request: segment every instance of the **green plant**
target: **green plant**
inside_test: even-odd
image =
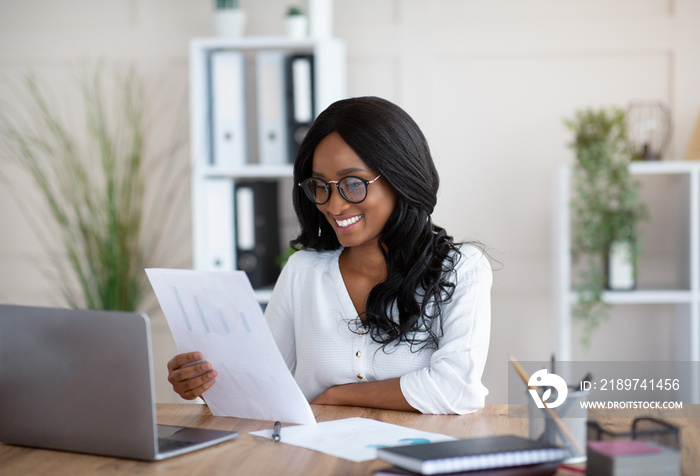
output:
[[[215,8],[218,10],[235,9],[239,8],[239,1],[237,0],[215,0]]]
[[[290,17],[293,16],[301,16],[303,15],[303,11],[297,6],[290,6],[287,11],[286,16]]]
[[[124,74],[115,74],[111,91],[104,78],[103,67],[99,66],[92,71],[84,70],[76,82],[84,107],[84,126],[76,126],[59,115],[60,108],[48,98],[43,86],[35,74],[27,74],[21,110],[13,112],[5,103],[0,111],[0,139],[7,156],[30,176],[48,208],[48,217],[39,217],[38,221],[50,227],[34,225],[36,233],[52,261],[50,268],[69,306],[96,309],[137,310],[149,288],[143,269],[148,264],[162,262],[166,229],[183,187],[176,185],[177,167],[163,159],[172,159],[182,142],[174,142],[161,153],[150,155],[146,143],[145,111],[148,103],[142,82],[132,68]],[[36,220],[35,209],[23,191],[17,190],[15,197],[28,220]],[[157,186],[157,197],[146,206],[146,175]],[[80,100],[70,105],[76,108]]]
[[[628,140],[625,112],[619,108],[611,107],[606,109],[577,111],[572,119],[565,120],[565,124],[574,133],[574,139],[570,146],[575,152],[576,159],[573,169],[574,196],[570,204],[573,216],[572,225],[572,259],[575,264],[584,261],[575,286],[578,296],[578,300],[572,311],[574,319],[582,325],[583,331],[581,342],[585,349],[589,349],[591,336],[600,323],[608,318],[609,306],[601,299],[607,280],[605,265],[608,251],[612,241],[628,241],[633,243],[633,265],[636,272],[640,249],[639,243],[640,235],[638,224],[648,217],[647,207],[639,200],[639,184],[631,178],[628,165],[634,156],[633,147]]]
[[[294,247],[290,246],[283,250],[281,254],[275,258],[275,263],[281,268],[285,266],[288,260],[293,254],[302,249],[301,245],[295,245]]]

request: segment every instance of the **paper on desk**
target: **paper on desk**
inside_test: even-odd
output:
[[[397,446],[453,440],[456,439],[446,435],[424,431],[364,418],[349,418],[310,425],[303,425],[283,427],[281,431],[281,442],[310,449],[356,462],[371,460],[377,458],[376,449],[382,447]],[[272,430],[251,431],[253,435],[271,438]]]
[[[305,424],[316,424],[313,412],[279,352],[248,279],[243,271],[203,271],[160,269],[147,269],[146,272],[167,320],[179,353],[201,351],[205,360],[209,361],[217,372],[216,383],[202,395],[214,415],[271,420]]]

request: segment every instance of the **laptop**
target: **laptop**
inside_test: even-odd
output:
[[[97,311],[0,305],[0,443],[151,461],[164,459],[210,446],[235,438],[238,432],[162,425],[156,423],[155,396],[149,318],[143,314],[112,311]]]

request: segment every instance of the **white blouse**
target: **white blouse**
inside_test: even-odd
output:
[[[456,287],[451,301],[443,307],[443,332],[437,349],[428,348],[412,353],[409,343],[389,344],[385,350],[358,326],[359,318],[343,281],[338,261],[342,249],[327,252],[301,251],[292,255],[278,279],[265,315],[281,353],[305,396],[310,401],[331,386],[356,382],[376,381],[399,377],[401,389],[408,403],[422,413],[439,414],[466,414],[482,408],[488,391],[481,382],[489,345],[490,331],[492,272],[488,261],[479,248],[463,244],[456,274]]]

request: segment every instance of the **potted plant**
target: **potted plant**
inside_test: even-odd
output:
[[[21,109],[10,109],[6,102],[0,105],[0,147],[8,159],[31,178],[45,204],[44,208],[5,174],[0,177],[14,194],[17,203],[42,244],[50,260],[49,272],[69,307],[134,311],[141,307],[150,289],[144,270],[146,266],[173,264],[165,238],[187,230],[177,223],[176,215],[184,197],[181,182],[187,166],[178,167],[174,159],[184,142],[178,139],[159,152],[148,145],[149,110],[143,83],[132,68],[126,72],[117,71],[112,82],[105,80],[102,66],[98,66],[94,71],[86,70],[78,77],[77,88],[83,100],[72,102],[71,106],[84,115],[84,127],[75,127],[75,118],[64,118],[53,94],[32,74],[26,75],[26,91],[20,91]],[[148,179],[155,186],[147,187]]]
[[[216,36],[231,37],[239,37],[243,36],[247,19],[246,12],[239,8],[239,0],[215,0],[215,7],[212,18],[214,32]]]
[[[572,311],[573,319],[582,325],[583,334],[580,341],[587,350],[593,332],[603,320],[607,319],[609,308],[602,298],[604,289],[626,290],[635,288],[637,265],[641,249],[639,223],[648,217],[647,207],[639,200],[639,184],[630,176],[629,165],[634,156],[634,149],[628,138],[626,118],[623,109],[613,107],[599,110],[588,109],[577,111],[573,118],[564,121],[574,135],[574,139],[570,146],[575,152],[576,159],[573,169],[573,182],[574,196],[570,204],[572,211],[572,262],[582,266],[574,286],[578,294],[578,300]]]
[[[308,20],[306,16],[300,8],[296,6],[290,6],[287,11],[285,22],[287,36],[294,38],[306,38],[308,34]]]

